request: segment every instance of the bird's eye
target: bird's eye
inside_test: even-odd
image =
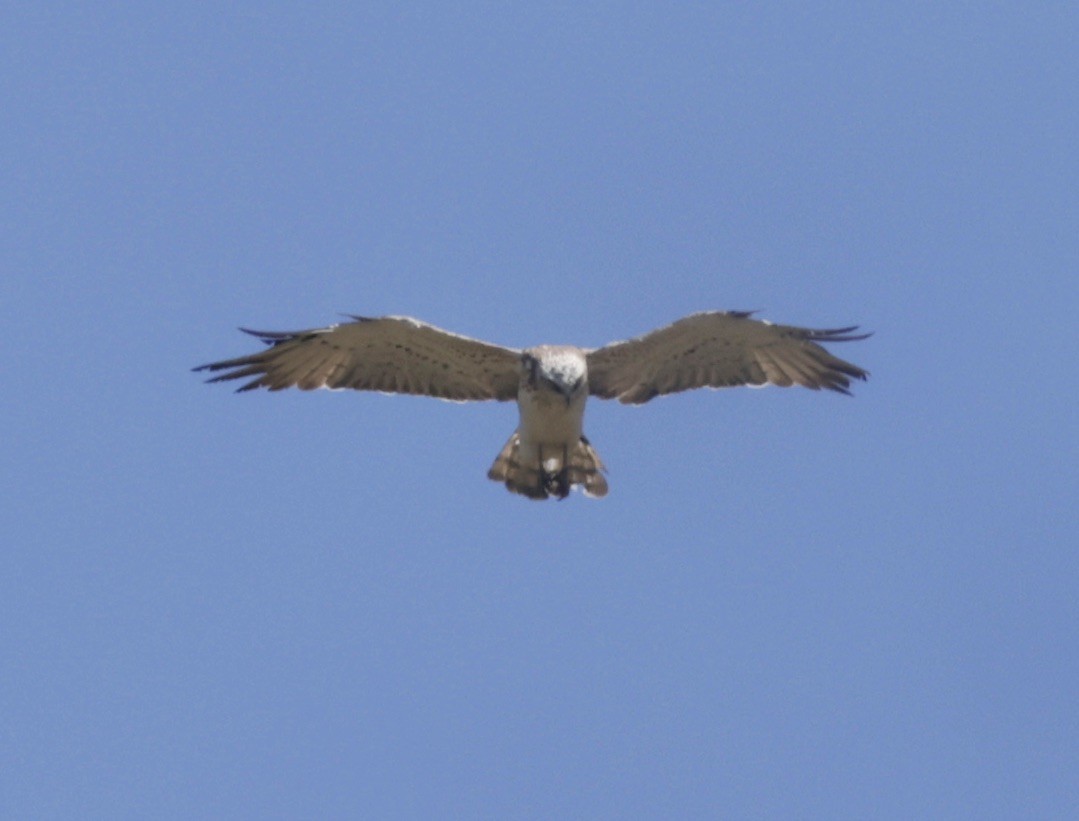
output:
[[[533,355],[525,353],[521,357],[522,365],[529,375],[529,380],[534,383],[537,377],[538,361]]]

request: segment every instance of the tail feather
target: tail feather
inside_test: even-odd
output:
[[[597,453],[583,436],[569,453],[553,455],[543,454],[546,459],[555,456],[558,464],[556,470],[549,470],[538,457],[528,464],[522,459],[519,434],[514,432],[496,459],[488,474],[488,478],[504,483],[509,491],[534,499],[541,500],[553,496],[560,499],[567,497],[573,486],[580,486],[586,495],[593,497],[603,497],[609,489],[603,473],[605,468]]]
[[[577,485],[581,486],[585,494],[594,497],[604,497],[608,491],[608,484],[603,474],[606,469],[598,454],[587,439],[583,435],[574,450],[569,454],[565,472],[570,486]]]

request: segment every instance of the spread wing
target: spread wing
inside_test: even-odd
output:
[[[255,354],[199,366],[196,371],[223,372],[207,381],[214,382],[251,378],[238,391],[264,387],[274,391],[294,386],[307,391],[314,388],[351,389],[427,395],[450,400],[509,400],[517,397],[519,351],[467,338],[408,317],[351,317],[354,321],[318,329],[290,332],[265,332],[240,329],[259,338],[271,347]]]
[[[695,388],[774,384],[781,386],[801,385],[815,390],[823,388],[849,394],[850,379],[867,379],[868,372],[831,354],[818,343],[862,340],[870,334],[855,334],[857,327],[817,330],[778,325],[752,319],[750,311],[696,313],[640,337],[586,352],[590,393],[601,398],[618,398],[622,403],[639,404],[659,395]]]

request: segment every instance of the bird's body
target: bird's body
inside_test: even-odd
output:
[[[563,450],[574,447],[583,435],[583,422],[587,393],[587,383],[573,387],[558,382],[552,387],[526,377],[522,380],[518,393],[519,425],[517,431],[521,440],[522,458],[531,463],[538,463],[553,459],[561,461]],[[582,356],[582,373],[584,365]]]
[[[599,496],[606,494],[607,484],[602,474],[603,465],[583,434],[583,420],[588,391],[586,358],[580,349],[567,346],[541,346],[522,352],[518,393],[519,425],[488,473],[489,478],[505,483],[510,490],[534,498],[545,498],[550,494],[564,499],[573,485],[580,485],[588,495]]]
[[[326,328],[295,332],[250,332],[272,347],[260,353],[201,366],[195,370],[225,371],[210,382],[254,377],[238,389],[345,388],[428,395],[453,401],[484,400],[518,401],[519,425],[489,470],[489,478],[504,483],[509,490],[535,499],[564,498],[575,485],[593,497],[607,494],[604,466],[582,431],[587,397],[617,398],[623,403],[640,404],[658,395],[699,387],[774,384],[784,386],[795,384],[847,393],[851,378],[865,379],[868,372],[835,357],[817,343],[859,340],[855,326],[820,331],[751,320],[749,312],[709,312],[692,315],[638,338],[593,349],[547,345],[522,350],[501,347],[451,333],[407,317],[362,318]]]

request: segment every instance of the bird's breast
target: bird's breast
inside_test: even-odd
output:
[[[523,385],[518,392],[518,402],[520,417],[519,433],[522,439],[530,443],[574,446],[583,435],[583,416],[586,397],[583,393],[573,397],[567,402],[565,396],[560,393]]]

